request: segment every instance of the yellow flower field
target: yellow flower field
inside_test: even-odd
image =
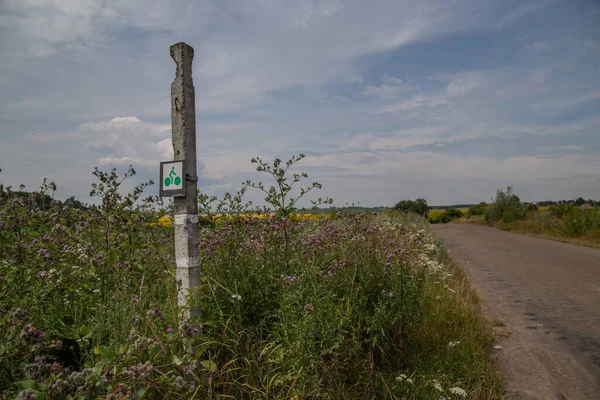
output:
[[[318,221],[319,220],[328,218],[328,214],[312,214],[308,213],[302,214],[296,213],[292,214],[290,218],[297,221],[302,220]],[[240,218],[245,219],[254,219],[265,220],[270,218],[276,214],[272,213],[270,214],[253,214],[247,215],[245,214],[239,215]],[[170,226],[172,223],[172,218],[169,216],[163,216],[156,221],[158,222],[153,222],[148,225],[152,226],[156,225],[165,226]],[[230,214],[216,214],[212,218],[215,223],[222,222],[223,218],[230,220],[234,217]],[[199,214],[199,217],[208,217],[208,214]]]
[[[442,214],[447,210],[445,209],[431,209],[428,214],[428,218],[432,219]],[[460,209],[459,209],[463,215],[467,215],[468,211],[468,209],[466,208],[462,208]]]

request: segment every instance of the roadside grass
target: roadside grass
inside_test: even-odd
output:
[[[600,248],[600,230],[596,229],[585,230],[581,235],[577,236],[566,234],[558,221],[552,218],[548,218],[548,209],[539,211],[531,212],[525,220],[508,223],[501,222],[493,223],[487,223],[482,216],[479,215],[457,219],[451,222],[456,223],[491,226],[503,230],[528,236],[594,248]]]
[[[237,216],[221,218],[199,229],[202,272],[199,292],[188,301],[200,303],[203,320],[185,318],[185,309],[177,306],[172,224],[152,224],[165,210],[157,215],[152,197],[140,203],[144,186],[138,186],[131,195],[121,195],[118,190],[123,180],[114,173],[95,172],[100,181],[92,191],[103,199],[101,208],[77,209],[61,205],[44,211],[27,199],[13,198],[9,189],[0,206],[0,372],[0,399],[27,398],[49,399],[233,399],[501,399],[505,396],[502,379],[493,358],[492,324],[482,317],[477,299],[462,271],[453,263],[422,217],[366,213],[335,214],[323,219]]]

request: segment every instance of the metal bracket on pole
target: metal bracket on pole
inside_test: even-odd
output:
[[[191,176],[188,174],[186,174],[186,181],[192,182],[196,182],[198,181],[198,177],[196,176]]]

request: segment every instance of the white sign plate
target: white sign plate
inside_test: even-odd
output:
[[[160,163],[160,188],[159,193],[161,197],[174,197],[185,196],[185,186],[186,178],[184,161],[168,161]]]

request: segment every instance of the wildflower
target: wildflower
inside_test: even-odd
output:
[[[233,300],[241,301],[242,299],[242,297],[238,294],[232,294],[231,297]]]
[[[171,327],[167,328],[165,332],[168,333],[169,333],[173,332],[173,328],[169,328]]]
[[[23,328],[20,334],[20,338],[27,344],[31,345],[39,343],[43,343],[45,334],[34,326],[32,325],[28,325]]]
[[[41,271],[38,273],[38,277],[43,278],[47,277],[47,272],[45,271]]]
[[[313,305],[309,303],[304,306],[304,308],[306,311],[310,311],[310,312],[314,311],[314,307]]]
[[[133,303],[137,303],[138,301],[137,297],[135,295],[131,297],[131,302]]]
[[[124,264],[125,267],[129,267],[130,265],[130,264],[127,260]]]
[[[97,258],[100,260],[104,258],[104,255],[102,253],[98,253]]]
[[[176,389],[182,389],[185,385],[184,379],[180,376],[176,376],[178,377],[174,377],[174,382],[173,382]]]
[[[415,382],[405,374],[401,374],[394,379],[397,381],[402,382],[404,381],[410,384],[412,384]]]
[[[453,387],[449,389],[450,394],[451,393],[460,396],[464,398],[467,397],[467,392],[463,389],[459,387]]]
[[[43,248],[38,251],[38,256],[45,258],[50,258],[50,255],[47,249]]]
[[[157,306],[153,309],[148,311],[146,315],[150,318],[154,318],[157,317],[162,319],[163,318],[164,318],[162,313],[160,309],[161,308]]]
[[[26,389],[28,390],[20,391],[16,398],[18,400],[24,399],[23,400],[27,399],[32,400],[37,400],[38,398],[38,392],[34,390],[30,389]]]
[[[438,391],[443,392],[443,389],[440,383],[436,380],[434,380],[433,383],[433,387],[438,390]]]
[[[24,322],[28,322],[29,320],[29,311],[25,309],[19,308],[14,308],[14,306],[11,310],[11,317],[16,320]]]
[[[285,282],[290,284],[294,283],[297,279],[297,277],[292,275],[286,275],[282,274],[281,277],[281,279]]]
[[[450,348],[454,347],[460,344],[460,341],[450,341],[448,345],[449,349]]]

